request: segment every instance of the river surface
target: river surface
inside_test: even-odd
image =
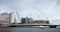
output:
[[[10,28],[0,28],[0,32],[60,32],[60,28],[43,28],[45,29],[37,28],[27,28],[15,27],[10,27],[12,28],[8,27]]]

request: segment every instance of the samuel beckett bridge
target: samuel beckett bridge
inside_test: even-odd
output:
[[[17,24],[16,21],[21,21],[20,20],[19,15],[17,12],[15,12],[16,16],[15,14],[15,19],[14,20],[17,20],[15,21],[14,22],[16,23],[7,25],[3,26],[5,27],[23,27],[28,26],[26,27],[31,26],[44,26],[42,27],[49,26],[51,28],[56,28],[58,26],[60,26],[60,25],[56,24],[50,24],[52,23],[46,24],[47,23],[43,24],[35,24],[37,23],[33,24],[35,23],[29,24],[23,24],[19,23]],[[45,13],[39,9],[35,7],[34,8],[38,10],[44,14],[48,20],[49,20],[49,19]]]

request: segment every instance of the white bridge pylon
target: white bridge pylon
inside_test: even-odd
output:
[[[15,16],[14,21],[14,23],[20,23],[20,18],[18,12],[14,12]]]

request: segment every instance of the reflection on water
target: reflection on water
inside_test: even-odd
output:
[[[0,28],[0,32],[60,32],[60,28],[47,28],[43,29],[39,28],[19,28],[21,27],[16,28],[12,27],[13,28]]]

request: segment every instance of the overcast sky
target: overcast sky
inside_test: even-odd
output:
[[[32,17],[35,21],[36,19],[47,19],[48,18],[51,21],[52,19],[54,22],[55,20],[60,20],[60,0],[0,0],[0,13],[7,12],[10,13],[10,12],[14,12],[17,11],[19,13],[20,17],[26,17],[27,16],[27,17]],[[43,11],[41,12],[41,11]],[[44,15],[44,14],[46,14]],[[37,9],[36,8],[37,8]],[[42,12],[43,12],[43,13]],[[31,15],[30,15],[31,14]],[[59,22],[58,22],[59,23]]]

